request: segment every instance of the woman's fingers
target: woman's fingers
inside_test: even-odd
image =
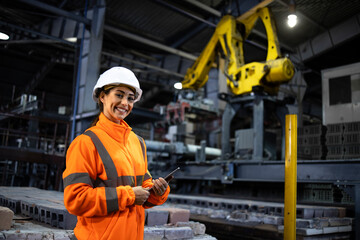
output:
[[[161,196],[162,195],[164,194],[168,186],[167,182],[162,178],[160,178],[155,180],[154,181],[154,185],[153,187],[156,194]]]

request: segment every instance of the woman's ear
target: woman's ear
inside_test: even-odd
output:
[[[105,94],[102,90],[102,93],[101,91],[99,95],[99,99],[103,104],[104,102],[104,98]]]

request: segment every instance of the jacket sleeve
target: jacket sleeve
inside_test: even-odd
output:
[[[145,203],[143,204],[144,208],[150,208],[157,205],[161,205],[166,202],[167,199],[170,192],[170,186],[168,186],[165,192],[162,196],[157,196],[152,190],[149,197]],[[152,178],[151,178],[144,181],[143,186],[144,187],[153,187]],[[149,173],[150,172],[146,173],[149,174]]]
[[[94,187],[95,180],[100,176],[106,175],[102,162],[90,137],[84,135],[80,135],[72,142],[67,152],[66,159],[66,168],[63,174],[64,186],[64,202],[65,206],[70,213],[79,216],[89,217],[96,216],[104,216],[110,213],[118,210],[122,211],[128,206],[133,204],[135,200],[135,194],[130,186],[108,187]]]

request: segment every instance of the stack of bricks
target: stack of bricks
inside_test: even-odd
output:
[[[325,159],[326,157],[325,137],[326,131],[326,127],[319,124],[314,125],[310,125],[301,127],[298,128],[298,158],[301,159],[312,160],[316,160]]]
[[[43,190],[29,187],[0,187],[0,205],[4,206],[4,210],[0,208],[0,219],[7,220],[4,224],[0,221],[0,227],[5,226],[0,231],[0,239],[47,239],[70,240],[73,235],[73,230],[77,221],[76,216],[70,214],[64,206],[63,199],[63,193],[61,192]],[[190,215],[190,211],[186,209],[181,209],[172,207],[168,208],[158,206],[145,210],[146,218],[144,234],[144,239],[149,240],[174,239],[185,239],[214,240],[215,238],[205,234],[205,225],[195,222],[189,221]],[[25,216],[29,219],[36,220],[31,222],[41,222],[45,224],[59,229],[41,227],[38,231],[32,229],[39,229],[39,226],[34,227],[34,225],[24,228],[24,224],[16,224],[16,221],[11,221],[14,213],[18,216]],[[9,223],[14,223],[10,230]],[[12,215],[6,214],[11,212]]]
[[[36,221],[38,221],[60,229],[72,229],[75,227],[77,220],[76,216],[69,213],[66,209],[63,202],[63,192],[49,191],[28,187],[0,187],[0,205],[10,208],[14,213],[29,217]]]
[[[343,146],[344,144],[344,159],[356,159],[360,158],[360,122],[354,122],[350,123],[344,123]]]
[[[275,225],[280,233],[284,230],[284,205],[280,203],[265,202],[234,199],[227,199],[204,197],[195,197],[171,194],[169,194],[168,205],[186,209],[189,209],[192,215],[202,215],[211,218],[219,218],[225,220],[231,225],[232,222],[237,223],[241,223],[245,225],[264,224]],[[324,237],[330,234],[337,234],[345,237],[350,235],[352,231],[353,218],[346,217],[346,209],[341,207],[312,206],[304,205],[297,205],[296,214],[296,232],[298,236],[309,237]]]

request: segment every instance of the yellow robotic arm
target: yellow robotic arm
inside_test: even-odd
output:
[[[254,87],[260,86],[267,92],[271,94],[277,94],[280,83],[286,83],[293,77],[294,71],[293,63],[287,58],[280,58],[280,49],[276,33],[275,26],[273,22],[268,8],[264,7],[259,9],[247,17],[235,19],[233,16],[227,15],[222,18],[216,28],[215,32],[203,51],[192,67],[188,69],[185,78],[182,83],[183,88],[194,89],[196,90],[202,87],[208,80],[208,74],[215,60],[217,51],[221,48],[226,58],[226,63],[223,71],[227,78],[227,84],[235,95],[240,95],[252,92]],[[264,24],[266,30],[268,42],[268,48],[267,57],[265,62],[253,62],[246,65],[244,61],[243,43],[250,33],[259,17]]]

